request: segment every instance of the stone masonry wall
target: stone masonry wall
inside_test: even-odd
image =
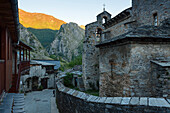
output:
[[[151,74],[150,76],[152,80],[152,84],[151,86],[152,92],[155,97],[161,97],[170,98],[170,65],[168,67],[167,64],[169,64],[170,64],[170,63],[168,62],[160,61],[166,64],[165,66],[159,65],[159,61],[152,61],[151,64]]]
[[[99,68],[100,66],[100,96],[126,96],[124,97],[131,96],[141,96],[139,97],[146,96],[144,97],[154,96],[151,87],[151,81],[154,80],[148,76],[151,74],[151,65],[150,61],[156,58],[163,57],[167,58],[166,57],[170,56],[170,43],[159,43],[135,42],[130,42],[126,44],[121,44],[110,47],[107,46],[100,48],[100,54],[99,58],[100,62]]]
[[[106,39],[110,39],[119,35],[123,34],[127,32],[133,28],[132,24],[125,24],[132,21],[132,19],[130,16],[129,18],[111,27],[105,30],[104,32],[106,32],[106,34],[104,38],[106,41]]]
[[[145,43],[131,44],[131,60],[130,64],[131,72],[130,78],[131,86],[132,86],[130,90],[133,90],[131,91],[135,94],[130,96],[155,96],[153,95],[152,95],[151,84],[152,86],[151,82],[155,80],[149,77],[150,74],[151,76],[151,65],[150,61],[154,59],[159,58],[161,57],[166,58],[170,56],[170,43],[168,42],[161,42],[157,43],[151,42],[153,43],[149,42],[151,43]]]
[[[91,88],[94,87],[96,88],[94,89],[98,89],[97,83],[99,80],[99,49],[94,46],[97,44],[96,34],[94,33],[96,33],[96,29],[98,28],[102,28],[103,30],[103,27],[101,26],[96,22],[86,26],[85,41],[84,39],[83,50],[83,56],[82,60],[83,66],[83,77],[85,88],[86,90]]]
[[[136,19],[139,24],[142,25],[153,25],[153,14],[156,13],[157,13],[158,17],[158,25],[164,20],[168,18],[170,18],[170,1],[168,0],[132,0],[133,14],[134,19]]]
[[[33,83],[33,79],[35,76],[38,80],[38,86],[39,86],[43,85],[41,84],[41,80],[45,78],[47,79],[47,88],[53,88],[55,87],[55,83],[54,78],[55,80],[55,74],[53,73],[50,74],[46,73],[46,68],[42,68],[42,66],[34,66],[30,67],[30,70],[28,74],[26,75],[22,75],[21,78],[22,84],[20,84],[20,90],[28,92],[26,91],[32,91],[33,89],[32,90]]]
[[[130,60],[130,52],[131,46],[126,44],[126,45],[108,46],[103,47],[105,48],[100,48],[100,54],[99,59],[100,65],[99,63],[100,73],[100,96],[108,96],[106,97],[115,96],[130,96],[129,92],[125,90],[130,88],[130,83],[129,78],[130,68],[129,64]]]
[[[60,113],[123,113],[127,112],[134,113],[142,113],[146,112],[151,113],[166,113],[170,112],[170,101],[168,98],[167,100],[163,98],[158,98],[138,97],[99,97],[91,95],[68,88],[64,86],[59,82],[57,82],[56,94],[56,98],[57,106],[59,110]]]

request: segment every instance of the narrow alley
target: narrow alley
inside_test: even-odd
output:
[[[55,97],[53,95],[53,90],[46,89],[42,91],[37,91],[31,92],[26,94],[25,99],[25,109],[26,113],[59,113],[56,106],[55,101]]]

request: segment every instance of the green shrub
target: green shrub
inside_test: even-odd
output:
[[[41,84],[38,88],[38,90],[41,90],[39,91],[43,90],[43,86]]]
[[[80,74],[82,75],[78,75],[78,77],[82,77],[84,75]]]
[[[55,55],[50,55],[50,59],[51,58],[55,60],[58,60],[57,56]]]
[[[61,65],[59,69],[60,71],[64,72],[64,66]]]
[[[76,65],[82,65],[82,55],[76,57],[70,62],[69,62],[68,66],[70,67],[74,67]]]
[[[60,62],[64,63],[63,64],[62,63],[60,67],[59,70],[64,71],[64,70],[72,68],[76,65],[82,65],[82,55],[75,57],[72,61],[68,63],[60,59]],[[60,58],[60,57],[59,56],[59,58]]]
[[[64,85],[67,87],[71,87],[72,89],[73,85],[72,83],[73,75],[74,74],[68,73],[65,74],[68,75],[63,78],[64,82]]]

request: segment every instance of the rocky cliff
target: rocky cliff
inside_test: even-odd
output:
[[[54,41],[52,42],[50,47],[48,51],[50,55],[55,55],[60,56],[65,59],[65,60],[70,61],[76,56],[78,56],[82,54],[83,46],[83,40],[85,36],[85,31],[81,28],[75,23],[70,23],[66,24],[63,24],[60,29],[56,35],[56,37]]]
[[[48,55],[49,56],[48,52],[43,48],[43,47],[35,35],[28,31],[27,28],[26,28],[21,25],[19,26],[20,28],[20,40],[27,44],[28,45],[33,48],[33,51],[31,53],[31,59],[49,59]]]

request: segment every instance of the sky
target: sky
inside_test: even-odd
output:
[[[74,22],[80,25],[85,25],[90,23],[96,21],[96,16],[103,11],[103,4],[105,4],[105,8],[111,15],[112,13],[112,17],[116,16],[119,13],[125,9],[131,7],[131,0],[18,0],[19,4],[19,8],[25,10],[25,11],[35,13],[33,12],[39,13],[43,13],[54,16],[56,18],[64,21],[68,23],[70,22]]]

